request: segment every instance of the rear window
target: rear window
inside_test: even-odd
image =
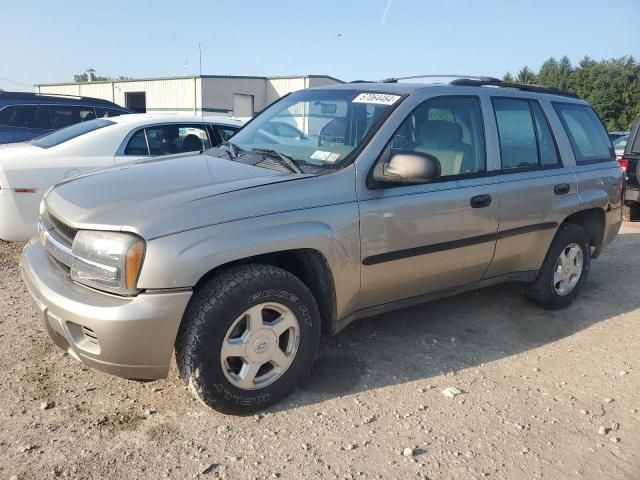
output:
[[[40,137],[33,141],[32,142],[33,145],[43,148],[49,148],[63,143],[67,141],[85,134],[113,124],[115,123],[106,119],[96,119],[72,125]]]
[[[614,160],[615,156],[611,142],[601,121],[591,106],[574,104],[558,103],[553,103],[554,108],[558,114],[568,136],[573,150],[577,164],[586,164]]]

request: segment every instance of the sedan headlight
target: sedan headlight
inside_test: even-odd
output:
[[[145,251],[145,242],[139,237],[131,233],[79,230],[75,237],[72,246],[73,258],[71,268],[71,276],[74,281],[101,290],[123,295],[133,295],[138,293],[136,286]]]

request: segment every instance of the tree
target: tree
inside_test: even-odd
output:
[[[516,76],[516,82],[523,84],[532,84],[536,83],[536,75],[528,66],[524,66],[518,73]]]
[[[510,72],[507,72],[503,77],[502,81],[506,83],[515,83],[515,81],[513,77]]]
[[[603,120],[609,130],[624,130],[629,129],[631,124],[640,114],[640,64],[633,57],[629,56],[613,59],[597,61],[588,56],[583,57],[574,68],[569,58],[565,55],[558,61],[552,56],[542,64],[537,74],[526,66],[519,71],[515,79],[519,83],[537,83],[573,93],[590,102]],[[505,82],[514,80],[508,72],[504,77]]]

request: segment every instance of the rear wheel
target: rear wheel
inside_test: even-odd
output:
[[[565,308],[571,304],[579,294],[582,289],[590,268],[591,258],[591,248],[588,236],[580,226],[570,223],[566,223],[561,225],[550,247],[542,267],[536,280],[524,286],[525,296],[532,301],[546,308],[553,309]]]
[[[320,318],[315,300],[303,282],[285,270],[267,265],[243,265],[228,270],[212,278],[196,292],[184,316],[176,343],[176,357],[180,375],[194,395],[209,407],[228,413],[246,413],[268,407],[286,396],[308,373],[317,350],[320,336]]]

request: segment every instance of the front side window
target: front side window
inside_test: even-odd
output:
[[[132,136],[127,145],[124,153],[127,155],[147,155],[158,156],[178,153],[195,152],[205,150],[212,146],[205,127],[201,125],[182,125],[168,124],[139,130]]]
[[[416,108],[404,121],[392,137],[390,144],[392,154],[403,151],[421,152],[434,156],[440,161],[442,178],[481,173],[486,170],[485,147],[484,133],[480,103],[478,97],[451,97],[438,97],[426,101]]]
[[[43,148],[49,148],[63,143],[85,134],[108,126],[115,123],[106,119],[97,119],[95,120],[89,121],[72,125],[37,138],[38,139],[31,141],[33,145]]]
[[[219,136],[222,141],[226,141],[228,140],[237,132],[238,128],[234,127],[226,126],[214,125],[213,127]]]
[[[614,160],[615,154],[611,142],[603,125],[596,113],[590,106],[586,105],[563,103],[554,103],[553,105],[562,123],[569,138],[577,164],[586,164]]]
[[[355,90],[329,90],[319,89],[301,91],[290,94],[272,105],[234,135],[231,142],[246,154],[254,150],[261,151],[270,150],[286,156],[302,168],[327,167],[337,168],[348,164],[353,152],[362,144],[368,133],[374,131],[388,112],[401,102],[403,96],[389,93],[374,93]]]

